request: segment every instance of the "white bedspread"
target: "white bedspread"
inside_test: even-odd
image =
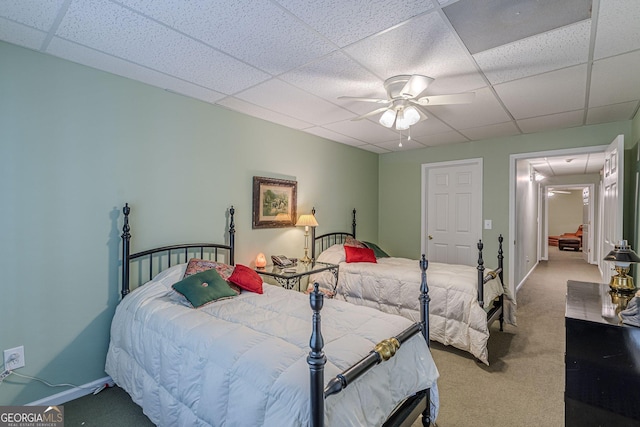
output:
[[[265,284],[263,295],[246,292],[235,298],[217,302],[198,309],[189,308],[181,304],[179,296],[171,290],[170,285],[181,278],[185,267],[174,266],[127,296],[117,308],[111,328],[111,338],[105,369],[117,384],[126,390],[154,423],[161,426],[307,426],[309,422],[309,374],[307,362],[312,316],[307,295]],[[419,333],[407,341],[393,358],[376,366],[338,395],[328,397],[325,402],[325,423],[329,426],[378,426],[402,399],[418,390],[434,387],[438,373],[426,344]],[[403,317],[387,315],[366,307],[356,307],[341,301],[326,299],[321,315],[326,357],[325,382],[367,355],[375,344],[404,330],[412,323]]]
[[[429,313],[430,339],[467,351],[488,365],[487,341],[489,336],[486,313],[477,300],[477,268],[471,266],[445,264],[430,262],[427,271],[427,281],[431,300]],[[398,314],[414,321],[420,321],[419,297],[420,293],[421,273],[418,261],[404,258],[379,258],[376,263],[346,263],[342,245],[334,245],[319,255],[318,261],[339,264],[339,276],[336,291],[336,298],[358,305],[372,307],[387,313]],[[505,304],[512,300],[497,278],[485,284],[484,289],[485,307],[489,305],[499,295],[505,294]],[[323,288],[332,289],[336,279],[326,274],[319,274],[310,277],[310,283],[317,281]],[[508,322],[514,324],[513,319],[504,318]]]

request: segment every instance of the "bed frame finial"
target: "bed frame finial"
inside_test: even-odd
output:
[[[234,218],[235,210],[232,204],[229,210],[230,217],[229,232],[229,237],[230,245],[233,249],[235,246],[235,225]],[[234,252],[236,252],[232,250],[229,255],[230,259],[229,260],[229,265],[235,265]]]
[[[354,208],[352,212],[352,219],[353,217],[352,224],[352,233],[354,238],[356,238],[356,209]]]
[[[483,244],[481,239],[477,244],[478,252],[478,263],[477,267],[478,275],[478,302],[481,308],[484,308],[484,273],[485,269],[484,264],[482,250],[483,252]]]
[[[430,347],[429,330],[429,322],[428,318],[430,298],[426,272],[428,268],[428,261],[426,257],[423,253],[419,262],[421,270],[420,302],[421,320],[421,324],[422,334],[428,346]]]
[[[130,232],[129,219],[129,215],[131,210],[127,202],[123,208],[124,219],[123,232],[121,236],[123,243],[123,251],[122,280],[122,286],[121,295],[123,299],[130,291],[129,286],[129,267],[130,242],[131,236]]]
[[[310,305],[313,312],[312,328],[312,332],[310,340],[310,346],[311,350],[307,358],[310,374],[310,383],[311,414],[310,425],[313,427],[323,427],[324,423],[324,367],[326,363],[326,357],[323,351],[324,342],[321,330],[321,319],[320,312],[323,306],[323,293],[319,291],[319,284],[314,282],[314,289],[310,294]]]

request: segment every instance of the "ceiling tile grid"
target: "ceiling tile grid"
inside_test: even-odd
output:
[[[141,82],[368,151],[382,153],[495,138],[511,135],[632,119],[640,104],[640,0],[377,0],[260,0],[248,2],[225,0],[6,0],[0,2],[0,40],[8,42]],[[407,108],[391,102],[382,84],[393,75],[423,74],[435,79],[419,97],[475,92],[473,103],[423,106],[421,120],[402,135],[412,134],[412,141],[398,147],[399,131],[378,124],[382,111],[361,120],[357,118],[381,107]],[[343,99],[339,96],[383,99],[383,104]]]

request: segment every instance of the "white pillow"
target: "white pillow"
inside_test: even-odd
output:
[[[343,244],[335,244],[324,251],[317,257],[316,261],[334,264],[338,264],[346,261],[346,257]]]

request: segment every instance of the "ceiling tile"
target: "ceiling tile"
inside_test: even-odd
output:
[[[293,117],[287,116],[242,100],[234,97],[228,97],[216,103],[219,105],[238,112],[286,126],[295,129],[304,129],[313,126],[312,124]]]
[[[335,52],[314,62],[282,75],[278,78],[284,81],[357,113],[364,114],[379,106],[374,103],[358,102],[341,100],[337,97],[344,96],[373,97],[386,99],[387,96],[383,86],[383,81],[341,52]]]
[[[634,50],[640,49],[640,2],[637,0],[600,0],[597,29],[595,42],[594,59],[598,59]]]
[[[587,70],[586,64],[525,78],[495,86],[495,89],[507,108],[516,119],[521,119],[555,113],[559,113],[583,108],[585,103]]]
[[[397,139],[399,135],[396,131],[386,128],[369,120],[364,120],[356,121],[346,120],[340,122],[328,124],[324,127],[335,132],[363,141],[374,144],[376,144],[387,141]]]
[[[366,144],[363,141],[349,137],[322,127],[312,127],[304,130],[305,132],[331,140],[353,146],[362,146]]]
[[[486,51],[475,54],[474,58],[492,84],[497,84],[537,74],[587,62],[589,53],[589,40],[591,28],[591,20],[587,20],[524,39]]]
[[[369,0],[353,0],[349,1],[337,0],[318,1],[314,0],[277,0],[280,4],[337,45],[343,47],[376,33],[398,24],[433,8],[432,0],[380,0],[373,2]]]
[[[589,105],[590,108],[607,105],[620,103],[640,99],[640,50],[634,52],[593,62]]]
[[[461,133],[470,139],[475,141],[479,140],[497,138],[520,134],[520,131],[513,122],[506,122],[497,124],[458,130]]]
[[[325,100],[305,92],[289,84],[276,79],[272,79],[251,88],[236,95],[236,97],[270,110],[278,111],[282,113],[316,125],[322,125],[355,117],[354,114],[346,110],[339,108]]]
[[[427,120],[423,120],[414,125],[410,127],[411,136],[414,137],[426,136],[451,131],[451,127],[444,123],[435,116],[428,116]]]
[[[404,136],[401,141],[403,146],[400,146],[400,142],[398,139],[380,143],[377,143],[376,146],[386,149],[390,151],[404,151],[421,148],[425,148],[426,147],[415,140],[407,140]]]
[[[54,37],[49,44],[48,53],[75,62],[80,62],[87,66],[135,80],[142,80],[146,83],[166,90],[212,103],[222,99],[224,95],[206,88],[192,84],[188,82],[120,59],[59,38]]]
[[[443,10],[467,47],[472,54],[486,50],[534,35],[587,19],[591,18],[591,0],[546,0],[524,1],[486,0],[462,0],[454,4],[446,6]]]
[[[32,49],[39,50],[47,35],[47,33],[32,28],[27,26],[0,18],[0,40],[15,44]]]
[[[532,133],[579,126],[583,124],[584,114],[584,110],[577,110],[568,112],[560,113],[517,120],[517,124],[524,133]]]
[[[458,132],[454,131],[450,131],[448,132],[441,133],[430,135],[426,135],[415,137],[416,140],[426,146],[433,146],[449,144],[453,143],[457,143],[468,142],[467,138]]]
[[[66,0],[49,0],[45,1],[31,0],[4,0],[0,2],[0,16],[8,19],[12,21],[26,25],[30,27],[44,31],[48,31],[51,26],[54,22],[62,5],[64,4]]]
[[[638,101],[634,101],[630,102],[593,108],[589,108],[587,115],[587,125],[612,122],[618,121],[631,120],[638,109]]]
[[[202,0],[163,2],[143,0],[121,0],[122,3],[174,28],[251,65],[273,74],[278,74],[304,64],[319,56],[326,54],[337,48],[276,4],[265,1],[247,2],[232,0]]]
[[[344,50],[356,60],[384,79],[397,75],[408,74],[420,74],[435,78],[433,82],[424,94],[435,94],[458,93],[476,89],[486,86],[486,82],[478,73],[473,62],[439,14],[430,13],[419,17],[403,25],[350,46]]]
[[[476,90],[476,96],[473,102],[469,104],[451,105],[434,106],[427,108],[428,112],[454,128],[468,128],[506,122],[512,119],[505,111],[489,88]]]
[[[85,0],[71,4],[56,33],[57,36],[165,73],[226,94],[232,94],[255,84],[268,78],[268,74],[262,72],[168,28],[154,21],[148,20],[130,10],[105,0]],[[208,71],[216,69],[215,74]]]

